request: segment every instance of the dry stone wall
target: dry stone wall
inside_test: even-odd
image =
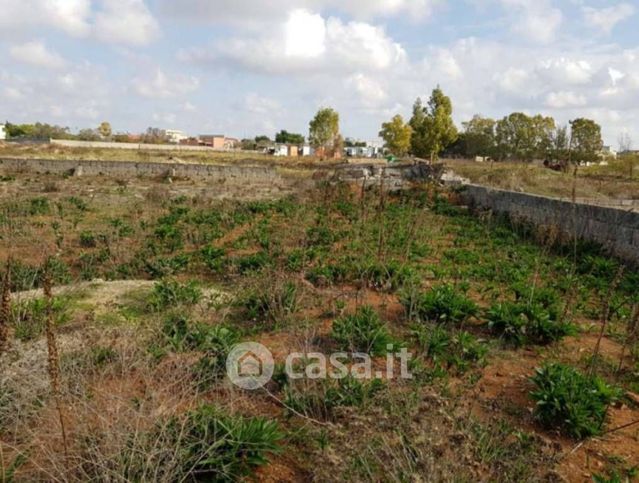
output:
[[[602,245],[614,255],[633,264],[639,264],[639,213],[634,211],[567,201],[529,194],[500,190],[471,184],[463,186],[461,195],[465,203],[472,207],[491,210],[496,213],[505,214],[514,219],[527,221],[539,227],[554,227],[566,237],[572,237],[575,233],[579,239],[596,242]]]

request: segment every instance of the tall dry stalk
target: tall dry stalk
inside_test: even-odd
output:
[[[599,356],[601,344],[603,338],[610,318],[610,307],[613,293],[614,293],[624,273],[624,267],[621,266],[611,284],[605,298],[602,302],[603,304],[601,324],[601,329],[592,356],[590,364],[589,373],[590,376],[594,375],[594,372],[597,360]]]
[[[63,415],[60,393],[60,367],[59,354],[55,332],[55,325],[53,305],[52,284],[48,263],[47,262],[44,271],[43,289],[46,302],[46,335],[48,354],[48,371],[53,395],[55,400],[61,431],[65,454],[68,458],[68,449],[66,432]]]
[[[3,279],[2,294],[0,308],[0,355],[8,349],[9,345],[9,336],[8,329],[10,317],[10,306],[11,302],[10,297],[10,287],[11,279],[10,275],[11,261],[8,259],[5,273]]]

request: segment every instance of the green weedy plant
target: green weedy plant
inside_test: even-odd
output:
[[[282,282],[278,280],[270,279],[267,285],[247,291],[239,300],[237,304],[245,311],[245,316],[249,319],[255,321],[265,321],[278,322],[297,311],[299,300],[299,290],[296,284],[290,281]]]
[[[412,294],[402,297],[402,302],[408,313],[416,316],[423,321],[431,321],[441,323],[458,323],[463,322],[472,317],[477,315],[479,311],[478,306],[462,292],[451,284],[445,284],[434,287],[427,292],[416,295]]]
[[[284,403],[286,407],[297,413],[320,420],[329,420],[335,418],[335,410],[339,407],[361,407],[368,403],[384,386],[384,382],[378,378],[370,381],[362,381],[350,375],[341,379],[335,380],[330,379],[306,380],[301,385],[288,382],[284,388]]]
[[[475,364],[480,365],[484,363],[489,348],[480,340],[470,333],[463,331],[453,335],[441,325],[437,325],[430,327],[419,325],[413,328],[413,334],[416,338],[426,357],[432,359],[434,363],[441,366],[454,367],[461,373],[465,372]]]
[[[588,376],[581,373],[574,368],[566,365],[555,363],[545,365],[537,370],[531,380],[537,387],[530,393],[533,400],[536,401],[535,416],[544,426],[555,429],[559,429],[573,437],[579,439],[600,434],[604,425],[608,406],[621,397],[622,393],[619,389],[610,386],[597,376]]]
[[[342,350],[367,353],[371,355],[380,355],[388,352],[387,346],[393,344],[393,340],[387,329],[386,325],[380,318],[378,314],[372,306],[362,306],[353,314],[342,317],[334,321],[332,331],[332,336],[339,345]]]
[[[284,439],[277,422],[262,418],[247,418],[231,417],[219,414],[217,410],[211,406],[203,406],[190,414],[185,447],[192,473],[200,479],[206,476],[234,481],[250,474],[251,470],[268,462],[268,455],[280,452],[279,442]]]
[[[182,305],[193,305],[199,302],[202,297],[202,292],[195,282],[191,281],[185,284],[182,284],[174,280],[162,280],[155,284],[150,300],[150,307],[157,311],[161,311],[171,307]]]
[[[547,307],[537,302],[529,303],[522,301],[518,302],[503,302],[493,304],[485,314],[490,328],[506,340],[518,346],[529,343],[536,344],[547,344],[560,340],[565,336],[574,334],[576,330],[574,325],[568,322],[560,320],[559,312],[555,306]]]
[[[166,457],[176,457],[181,475],[180,481],[198,481],[227,482],[242,481],[251,475],[254,469],[267,463],[269,456],[281,452],[280,443],[284,436],[276,421],[257,417],[246,418],[223,413],[220,409],[210,405],[203,405],[188,413],[186,420],[172,419],[167,427],[159,429],[159,437],[167,441],[165,446],[175,453]],[[128,459],[126,466],[132,473],[126,475],[126,479],[137,481],[135,469],[140,466],[136,460],[141,457],[130,452],[123,456]]]

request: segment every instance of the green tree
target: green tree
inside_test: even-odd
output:
[[[448,146],[456,141],[458,134],[452,118],[452,103],[449,97],[444,94],[439,86],[432,93],[427,106],[423,108],[422,101],[418,98],[413,107],[413,116],[410,123],[412,129],[411,148],[413,154],[420,157],[428,157],[433,160]]]
[[[332,156],[340,149],[343,141],[340,135],[339,120],[339,114],[331,108],[321,108],[309,124],[309,142],[320,154],[320,156],[325,155]]]
[[[385,141],[385,146],[394,156],[405,156],[408,152],[411,146],[411,139],[412,129],[410,125],[405,123],[401,115],[395,115],[390,122],[386,122],[382,124],[382,128],[378,135]]]
[[[302,134],[290,133],[286,130],[282,130],[276,134],[275,141],[277,143],[288,144],[292,144],[297,145],[304,144],[306,138]]]
[[[110,138],[112,134],[112,130],[111,126],[109,122],[103,121],[98,128],[99,133],[102,138],[106,139]]]
[[[78,132],[77,137],[77,139],[83,141],[97,141],[100,139],[100,135],[93,129],[82,129]]]
[[[576,162],[595,162],[599,157],[603,148],[603,142],[601,132],[601,126],[591,119],[579,118],[570,122],[571,128],[571,141],[572,159]]]
[[[496,121],[492,119],[483,117],[479,115],[475,115],[470,121],[462,123],[464,130],[465,153],[467,157],[484,156],[494,156],[496,148],[496,137],[495,133]]]

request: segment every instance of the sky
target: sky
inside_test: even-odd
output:
[[[553,116],[561,125],[578,117],[589,117],[601,124],[605,143],[616,147],[620,133],[627,132],[639,148],[639,1],[555,0],[0,0],[0,119],[15,123],[48,122],[70,127],[74,131],[109,120],[115,132],[141,132],[150,126],[168,129],[180,129],[192,135],[212,133],[242,138],[263,134],[271,136],[280,129],[307,134],[309,121],[319,107],[333,107],[340,113],[343,136],[374,141],[382,123],[398,113],[408,119],[417,96],[426,99],[438,84],[452,99],[457,125],[477,114],[499,118],[516,111]]]

